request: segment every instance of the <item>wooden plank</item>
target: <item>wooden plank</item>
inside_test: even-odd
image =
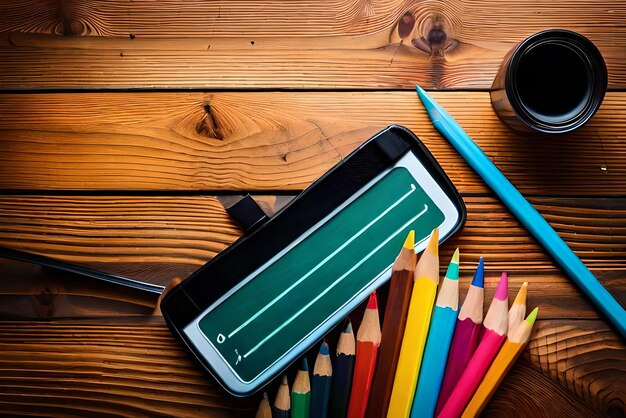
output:
[[[594,410],[599,411],[601,416],[623,416],[626,411],[626,381],[624,377],[626,370],[626,344],[608,325],[594,321],[564,321],[539,321],[534,335],[524,356],[532,367],[559,384],[567,390],[582,399]]]
[[[622,24],[626,16],[624,8],[611,1],[556,1],[536,0],[506,7],[488,0],[441,2],[370,1],[292,2],[269,1],[260,5],[255,1],[215,2],[190,1],[182,5],[175,1],[100,1],[96,2],[31,0],[18,2],[4,2],[0,7],[0,32],[6,33],[0,44],[0,86],[11,89],[46,88],[141,88],[145,87],[244,88],[412,88],[416,82],[428,87],[447,88],[489,88],[503,56],[517,43],[534,32],[555,27],[579,31],[597,44],[607,62],[611,88],[623,88],[626,84],[626,67],[622,52],[626,47],[626,30]],[[421,50],[414,46],[423,39]]]
[[[307,186],[377,131],[392,123],[404,125],[413,130],[428,146],[460,191],[470,193],[486,192],[486,187],[432,126],[414,92],[275,93],[185,93],[3,94],[0,98],[0,148],[0,182],[4,189],[45,190],[299,190]],[[544,138],[516,134],[501,123],[491,107],[488,94],[480,92],[435,92],[434,97],[441,102],[520,190],[528,194],[577,195],[626,194],[626,135],[624,131],[626,92],[609,93],[600,111],[589,124],[577,132],[557,138]]]
[[[180,416],[240,416],[256,408],[256,398],[241,400],[224,395],[211,380],[202,376],[171,335],[160,317],[139,317],[80,320],[65,319],[48,322],[0,322],[0,399],[4,413],[106,414],[135,415],[170,414]],[[626,396],[626,382],[620,378],[626,369],[626,350],[623,342],[600,321],[539,321],[536,336],[532,339],[530,348],[496,396],[490,411],[510,411],[514,405],[519,416],[531,416],[533,412],[544,411],[549,416],[563,416],[559,412],[567,412],[566,416],[589,416],[590,410],[604,416],[608,412],[623,413]],[[541,351],[536,347],[543,346],[547,336],[552,340],[548,347],[566,344],[570,347],[583,342],[587,355],[575,349],[560,350],[558,363],[552,363],[553,353]],[[555,366],[568,364],[567,371],[554,378],[542,365],[548,362]],[[512,386],[529,390],[521,394],[511,391]],[[590,330],[598,330],[589,341]],[[542,396],[530,397],[539,391]],[[584,372],[594,372],[585,378]],[[270,386],[270,398],[275,394]],[[563,329],[569,331],[560,337]]]
[[[184,278],[238,238],[241,232],[214,198],[203,196],[182,197],[66,196],[0,196],[0,245],[37,253],[141,280],[165,285],[174,277]],[[529,303],[540,306],[544,318],[582,317],[595,318],[597,313],[588,301],[555,266],[538,245],[497,200],[491,197],[465,196],[469,216],[465,228],[442,247],[442,260],[447,260],[458,245],[462,253],[462,292],[465,292],[479,256],[484,255],[487,261],[487,286],[494,289],[501,270],[510,271],[512,289],[526,281],[530,282]],[[626,199],[534,198],[533,202],[619,301],[626,302],[626,227]],[[95,287],[94,281],[60,275],[51,276],[31,267],[2,263],[0,267],[0,287],[1,315],[19,311],[29,318],[106,314],[111,315],[120,291],[112,287]],[[119,310],[118,314],[145,314],[145,306],[133,300]]]

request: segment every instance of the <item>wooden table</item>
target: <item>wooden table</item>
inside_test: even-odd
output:
[[[469,211],[465,228],[442,247],[444,261],[458,245],[462,252],[463,295],[480,254],[487,259],[487,300],[502,269],[510,271],[512,294],[525,281],[529,281],[529,306],[540,306],[540,317],[530,345],[490,403],[488,416],[624,416],[626,409],[626,346],[584,295],[573,285],[431,125],[413,90],[415,82],[431,91],[520,190],[524,193],[622,304],[626,299],[626,1],[532,0],[521,2],[479,0],[423,1],[336,0],[326,1],[131,1],[25,0],[0,3],[0,244],[163,285],[175,277],[184,278],[243,234],[214,196],[250,192],[270,207],[303,189],[371,135],[392,122],[409,127],[426,143],[463,195]],[[0,263],[0,412],[9,414],[235,416],[253,412],[259,399],[237,400],[224,394],[193,365],[153,308],[154,302],[115,286],[4,259]],[[589,37],[602,51],[609,69],[609,91],[599,112],[589,124],[572,135],[549,139],[517,135],[501,124],[490,106],[488,90],[504,54],[519,41],[539,30],[558,27],[575,30]]]

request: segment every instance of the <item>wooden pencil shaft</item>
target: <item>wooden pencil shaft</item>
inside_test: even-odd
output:
[[[343,354],[339,354],[333,361],[333,376],[331,382],[331,391],[329,405],[330,415],[334,418],[345,418],[347,414],[354,371],[355,358],[354,354],[347,355]]]
[[[462,373],[473,354],[479,343],[482,332],[482,324],[474,322],[469,318],[463,320],[457,319],[451,344],[443,379],[434,415],[438,415],[452,392]]]
[[[387,414],[389,418],[409,417],[418,377],[423,353],[426,341],[437,288],[437,284],[430,278],[423,277],[416,280],[413,288],[407,321],[393,386],[392,393]]]
[[[372,378],[376,364],[378,349],[378,343],[364,342],[357,342],[357,349],[354,376],[348,411],[348,418],[359,418],[364,417],[370,392]]]
[[[462,417],[475,417],[479,415],[487,404],[497,389],[500,384],[528,343],[517,343],[507,340],[503,345],[481,382],[463,413]]]
[[[384,317],[379,357],[372,385],[370,398],[366,413],[367,418],[377,418],[385,415],[389,405],[397,364],[405,328],[413,284],[413,270],[399,270],[392,273],[389,292]]]

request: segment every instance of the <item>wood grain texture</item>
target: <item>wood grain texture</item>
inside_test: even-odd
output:
[[[125,416],[165,414],[192,416],[240,416],[246,412],[252,417],[257,399],[237,400],[222,393],[211,380],[202,376],[168,331],[160,317],[146,318],[70,319],[47,322],[0,322],[0,403],[7,414],[51,413],[60,415],[109,414]],[[500,388],[488,410],[499,416],[512,416],[509,412],[516,410],[515,416],[594,416],[588,405],[600,405],[602,412],[618,416],[623,412],[626,382],[611,370],[624,372],[626,365],[624,344],[599,321],[560,321],[559,327],[568,329],[570,346],[585,339],[587,329],[598,329],[603,331],[585,343],[586,356],[575,350],[559,351],[560,364],[569,364],[568,373],[561,373],[557,380],[539,364],[549,362],[553,354],[536,350],[537,341],[546,340],[543,331],[532,339],[533,345]],[[555,330],[549,321],[539,320],[539,330]],[[574,393],[564,390],[568,386],[582,386]],[[597,373],[579,380],[586,369]]]
[[[567,321],[542,321],[537,324],[527,350],[524,355],[531,366],[572,393],[577,395],[594,410],[599,411],[604,416],[626,416],[626,408],[626,344],[604,323],[600,324],[595,321]]]
[[[204,196],[136,197],[112,196],[0,196],[0,245],[41,254],[141,280],[165,285],[174,277],[184,278],[238,238],[242,234],[214,197]],[[509,270],[512,290],[525,281],[530,282],[529,302],[540,306],[543,318],[584,317],[595,318],[597,313],[588,301],[563,275],[530,236],[493,197],[467,196],[468,218],[464,229],[441,248],[441,258],[448,261],[454,249],[460,246],[462,254],[461,294],[465,292],[479,256],[484,255],[486,259],[488,293],[494,289],[501,270]],[[622,303],[626,303],[626,229],[619,226],[626,223],[626,198],[534,198],[533,202],[596,275]],[[119,294],[114,287],[94,287],[95,281],[72,277],[67,282],[63,275],[55,275],[32,266],[0,262],[0,299],[4,305],[0,313],[20,312],[20,317],[39,318],[79,315],[97,315],[114,312]],[[133,299],[126,301],[122,298],[123,305],[115,315],[145,314],[145,306]],[[269,202],[277,200],[267,196],[262,199]]]
[[[0,148],[0,183],[4,189],[47,190],[300,190],[316,179],[370,136],[389,124],[396,123],[409,127],[425,142],[461,192],[482,194],[486,189],[483,183],[434,129],[414,92],[275,93],[123,93],[63,94],[0,94]],[[450,112],[520,190],[527,194],[575,195],[626,195],[626,134],[622,128],[626,121],[626,93],[609,93],[600,111],[589,124],[575,133],[558,138],[528,137],[511,132],[496,117],[486,92],[436,92],[432,95]]]
[[[234,417],[247,413],[251,416],[256,402],[252,399],[237,399],[227,395],[212,381],[203,376],[168,330],[162,318],[143,317],[81,321],[64,321],[49,323],[0,322],[0,403],[4,414],[50,414],[66,416],[103,416],[153,416],[157,415]]]
[[[610,1],[558,1],[538,0],[502,7],[499,3],[487,1],[402,1],[364,0],[315,2],[311,1],[289,2],[271,1],[260,4],[254,1],[210,2],[99,1],[95,2],[30,0],[22,2],[4,2],[0,7],[0,31],[5,33],[0,42],[0,85],[4,88],[148,88],[155,87],[236,88],[412,88],[416,82],[428,87],[447,88],[488,88],[504,55],[518,42],[537,31],[556,27],[579,31],[597,44],[608,64],[610,87],[623,88],[626,84],[626,66],[621,58],[626,45],[624,22],[626,12],[621,4]],[[403,17],[409,15],[410,26]]]

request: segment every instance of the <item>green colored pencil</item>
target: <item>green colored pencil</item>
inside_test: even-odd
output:
[[[310,383],[308,362],[304,356],[303,358],[292,388],[291,397],[291,418],[308,418],[310,410],[311,390]]]

